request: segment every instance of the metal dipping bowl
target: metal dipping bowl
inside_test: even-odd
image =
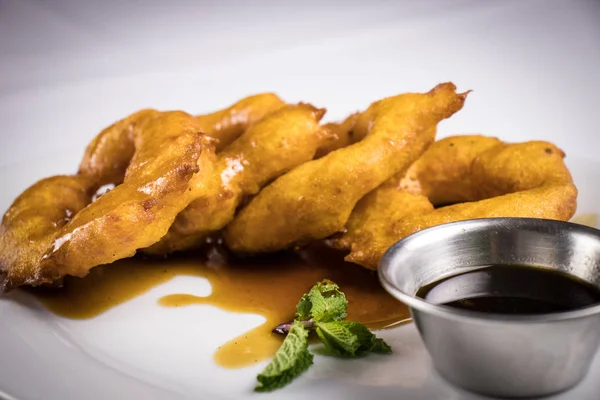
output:
[[[415,296],[419,288],[444,278],[494,264],[533,265],[570,273],[600,288],[600,230],[567,222],[526,218],[493,218],[469,220],[446,224],[422,230],[399,241],[386,252],[379,266],[379,279],[389,293],[410,307],[413,318],[436,369],[448,382],[467,390],[496,397],[539,397],[564,391],[576,385],[587,373],[600,343],[600,304],[573,311],[534,315],[502,315],[462,310],[429,303]]]

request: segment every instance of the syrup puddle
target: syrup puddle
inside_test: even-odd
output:
[[[113,264],[92,269],[89,275],[83,279],[73,278],[66,279],[62,288],[29,289],[52,313],[75,320],[92,318],[153,288],[178,276],[193,276],[206,278],[212,286],[212,292],[209,296],[201,297],[183,293],[164,296],[157,301],[163,307],[185,307],[201,304],[214,306],[232,312],[258,314],[267,318],[265,323],[225,343],[217,349],[213,359],[218,365],[229,368],[239,368],[271,358],[281,344],[282,336],[270,332],[279,324],[293,319],[297,302],[316,282],[326,278],[338,283],[348,299],[348,319],[358,321],[373,329],[381,329],[401,324],[411,319],[407,307],[389,295],[379,284],[376,273],[343,261],[339,252],[320,246],[298,254],[292,253],[271,254],[267,256],[243,260],[224,261],[221,257],[206,258],[196,255],[177,256],[164,260],[148,260],[134,259],[122,260]]]

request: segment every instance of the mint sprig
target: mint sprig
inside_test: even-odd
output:
[[[257,376],[258,383],[255,389],[257,391],[271,391],[282,387],[286,385],[303,372],[313,363],[313,356],[308,350],[308,336],[309,332],[302,323],[295,321],[292,325],[288,334],[272,360],[263,371],[262,373]]]
[[[317,323],[316,328],[317,335],[321,338],[327,350],[334,355],[342,357],[359,357],[370,352],[374,352],[384,354],[391,354],[391,347],[385,343],[382,339],[376,337],[370,330],[360,323],[347,321],[332,321],[334,322]]]
[[[333,282],[328,280],[324,280],[312,287],[310,291],[302,297],[297,306],[296,318],[300,320],[313,320],[319,322],[324,322],[341,320],[346,317],[346,311],[348,303],[344,294],[339,290],[339,286]]]
[[[308,337],[310,330],[314,329],[324,345],[328,353],[332,355],[347,358],[356,358],[372,352],[383,354],[390,354],[392,350],[390,346],[381,339],[376,337],[368,328],[358,322],[344,321],[348,304],[346,297],[337,284],[328,280],[323,280],[315,285],[308,293],[304,294],[297,305],[296,318],[293,323],[282,324],[273,331],[280,333],[287,332],[287,336],[273,359],[257,378],[258,382],[255,391],[270,391],[283,387],[310,367],[313,362],[313,356],[308,349]]]

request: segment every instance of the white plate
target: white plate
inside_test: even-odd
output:
[[[445,80],[453,80],[461,90],[474,89],[462,111],[440,125],[440,134],[483,132],[507,140],[548,139],[563,148],[580,190],[579,212],[600,212],[600,163],[595,162],[600,143],[597,126],[600,85],[600,8],[593,2],[536,1],[491,3],[487,2],[352,3],[343,7],[335,1],[321,1],[318,6],[282,5],[280,1],[256,4],[159,2],[151,6],[124,2],[23,2],[0,0],[0,174],[2,181],[0,209],[5,211],[16,195],[40,177],[75,171],[85,145],[101,128],[128,113],[145,106],[201,112],[215,109],[250,93],[274,89],[288,101],[307,100],[329,108],[328,119],[338,119],[380,97],[408,90],[424,91]],[[262,322],[259,316],[231,314],[205,306],[163,310],[155,305],[161,295],[177,292],[207,294],[211,287],[202,279],[178,278],[92,320],[76,321],[55,317],[20,292],[0,299],[0,391],[15,399],[137,399],[250,398],[255,377],[265,363],[238,371],[215,367],[210,357],[218,344]],[[396,349],[393,357],[372,356],[351,362],[316,356],[314,367],[291,385],[266,397],[294,399],[324,398],[339,399],[440,399],[477,398],[449,387],[435,374],[413,325],[409,325],[381,333]],[[557,398],[596,399],[600,376],[600,355],[583,384]],[[209,328],[202,321],[212,320]]]

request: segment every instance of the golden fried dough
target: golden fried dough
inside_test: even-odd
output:
[[[137,125],[157,115],[158,111],[150,109],[144,109],[129,116],[117,122],[104,130],[94,138],[87,148],[79,168],[79,174],[87,176],[96,188],[108,184],[117,185],[123,181],[125,170],[128,168],[135,149],[133,133]],[[215,145],[218,151],[224,148],[236,139],[250,126],[265,116],[283,107],[285,103],[273,93],[264,93],[247,97],[224,109],[213,113],[197,116],[197,130],[219,140]]]
[[[21,194],[14,202],[3,217],[0,233],[0,268],[5,277],[3,284],[4,291],[23,284],[31,284],[35,285],[52,281],[52,277],[45,278],[44,270],[40,266],[44,254],[51,246],[58,234],[58,230],[68,223],[73,214],[78,213],[91,201],[91,197],[88,193],[88,181],[79,176],[55,176],[37,182]]]
[[[466,189],[472,196],[469,200],[485,199],[442,207],[428,213],[412,214],[395,220],[390,218],[388,227],[376,225],[372,230],[369,225],[363,226],[361,234],[352,238],[351,252],[345,259],[375,270],[379,261],[385,251],[397,241],[406,236],[422,229],[444,223],[475,218],[502,217],[525,217],[567,220],[572,217],[576,209],[577,190],[573,183],[571,176],[563,161],[564,153],[552,143],[537,141],[517,144],[498,144],[489,148],[482,146],[481,153],[474,156],[466,182],[472,183]],[[423,181],[411,188],[428,188],[429,194],[434,198],[444,198],[443,193],[436,193],[435,190],[446,190],[448,186],[428,183]],[[390,215],[388,207],[377,210],[373,209],[369,212]],[[463,143],[469,147],[469,139],[452,138],[458,143]],[[441,147],[432,147],[427,151],[438,151]],[[421,179],[431,178],[431,175],[421,175]],[[456,175],[463,179],[466,175]],[[422,157],[431,157],[425,153]]]
[[[66,275],[85,276],[90,268],[134,255],[137,249],[149,246],[164,236],[178,213],[186,207],[192,199],[189,189],[189,182],[195,174],[210,174],[215,154],[209,139],[200,135],[195,118],[182,112],[158,113],[136,126],[131,133],[135,147],[134,153],[123,183],[90,205],[90,187],[95,187],[97,175],[60,176],[46,179],[35,184],[16,199],[3,218],[0,234],[0,266],[6,277],[3,284],[5,291],[23,284],[35,286],[55,281]]]
[[[407,174],[406,169],[386,181],[382,185],[365,195],[356,205],[352,211],[343,232],[331,238],[328,242],[331,246],[341,250],[350,250],[352,243],[359,241],[364,231],[368,235],[370,231],[384,229],[388,226],[390,221],[395,221],[409,215],[433,211],[434,207],[427,197],[417,191],[413,193],[399,189],[399,184]],[[429,155],[439,142],[435,142],[411,165],[408,171],[414,170],[414,166],[421,163],[422,158],[431,159]],[[429,133],[434,138],[438,127],[433,127]]]
[[[364,240],[364,236],[377,240],[378,238],[370,233],[389,229],[390,221],[397,221],[411,215],[418,215],[428,213],[435,209],[426,196],[402,191],[384,184],[371,192],[361,199],[353,210],[349,218],[344,232],[328,241],[331,246],[343,250],[348,250],[352,249],[352,244]]]
[[[287,106],[265,117],[250,128],[238,139],[220,153],[212,178],[209,182],[198,182],[208,186],[207,190],[186,208],[177,218],[166,236],[158,243],[145,252],[152,254],[162,254],[192,248],[199,244],[211,233],[221,229],[229,223],[234,217],[236,210],[244,198],[256,194],[266,183],[303,163],[312,159],[317,148],[332,134],[318,125],[325,111],[306,104]]]
[[[272,93],[263,93],[247,97],[224,109],[213,113],[197,116],[201,131],[206,134],[218,140],[216,146],[217,152],[221,151],[234,141],[246,130],[253,124],[261,119],[265,116],[283,107],[285,104],[279,97]]]
[[[478,194],[479,182],[473,182],[472,165],[477,156],[485,151],[502,143],[499,139],[480,135],[463,135],[450,137],[434,142],[430,147],[401,177],[400,181],[396,183],[396,187],[410,193],[421,194],[427,197],[434,206],[438,206],[481,199]]]
[[[323,144],[317,151],[314,158],[320,158],[333,151],[347,146],[359,141],[363,138],[358,136],[354,133],[353,129],[358,119],[359,115],[358,113],[353,113],[342,122],[334,123],[328,123],[324,125],[324,129],[330,130],[332,133],[332,138]]]
[[[424,94],[410,93],[388,98],[374,103],[358,118],[357,125],[365,136],[363,140],[350,146],[336,150],[319,159],[305,163],[279,178],[265,188],[245,207],[225,230],[225,239],[231,249],[238,252],[264,252],[280,250],[295,244],[301,244],[318,239],[322,239],[342,230],[354,206],[363,196],[412,163],[434,139],[432,129],[439,122],[462,108],[467,94],[457,94],[454,84],[445,83]]]
[[[92,140],[85,150],[84,156],[80,165],[78,174],[85,177],[89,182],[90,190],[95,190],[101,186],[106,185],[117,185],[123,182],[125,171],[128,167],[135,150],[134,139],[134,134],[136,126],[157,115],[158,111],[150,109],[144,109],[133,114],[117,122],[105,129]]]

